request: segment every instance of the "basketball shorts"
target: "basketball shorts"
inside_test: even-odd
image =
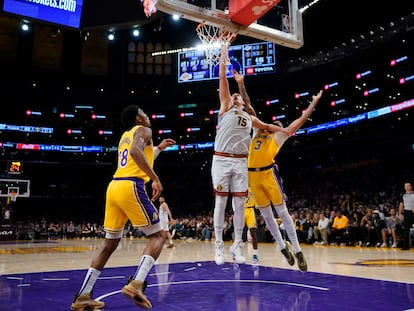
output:
[[[248,229],[253,228],[257,228],[256,220],[255,209],[254,207],[245,207],[244,212],[245,218],[245,222]]]
[[[253,193],[254,199],[256,204],[256,208],[262,207],[266,207],[273,203],[273,205],[281,205],[287,198],[284,193],[280,178],[279,179],[277,171],[275,165],[273,168],[262,171],[249,171],[248,174],[250,188]]]
[[[216,195],[228,195],[228,192],[231,192],[235,196],[243,196],[247,195],[248,183],[247,158],[236,158],[220,156],[214,155],[213,158],[211,171],[213,188]]]
[[[116,178],[111,181],[107,187],[105,209],[104,228],[106,232],[115,234],[123,231],[126,223],[129,219],[133,226],[142,230],[145,234],[150,235],[161,230],[160,219],[156,208],[148,197],[143,180],[136,178]]]

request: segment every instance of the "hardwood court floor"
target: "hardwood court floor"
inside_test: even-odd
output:
[[[214,264],[214,242],[205,241],[183,240],[175,242],[175,248],[165,248],[149,276],[147,294],[153,304],[153,310],[233,310],[237,311],[278,310],[414,310],[414,252],[388,248],[374,248],[301,245],[310,270],[305,273],[299,272],[296,265],[291,267],[273,244],[259,243],[259,265],[251,265],[251,246],[246,244],[244,252],[249,261],[243,265],[232,264],[229,252],[230,242],[225,243],[227,263],[221,267]],[[0,242],[0,310],[68,310],[74,293],[78,290],[92,256],[103,240],[61,240],[41,243]],[[130,240],[125,237],[108,263],[96,285],[94,296],[106,303],[105,310],[137,310],[135,306],[121,296],[119,292],[129,275],[133,274],[147,240],[143,238]]]

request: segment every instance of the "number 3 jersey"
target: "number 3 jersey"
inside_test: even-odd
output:
[[[145,172],[141,170],[141,169],[133,159],[130,154],[130,153],[135,131],[142,125],[136,125],[129,130],[125,131],[122,136],[119,142],[118,149],[118,162],[116,171],[113,177],[115,178],[130,177],[134,177],[142,179],[146,184],[150,179]],[[151,139],[151,143],[146,145],[144,149],[144,154],[147,160],[152,168],[154,161],[154,157],[153,144]]]
[[[252,126],[252,121],[250,115],[236,106],[233,107],[218,117],[217,130],[215,140],[214,151],[234,154],[247,155],[249,148],[251,138],[250,137]]]

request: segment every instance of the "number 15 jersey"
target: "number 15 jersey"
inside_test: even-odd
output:
[[[218,117],[217,130],[215,140],[214,151],[232,154],[247,155],[249,150],[250,140],[250,134],[252,127],[252,121],[250,115],[236,106],[233,107]]]

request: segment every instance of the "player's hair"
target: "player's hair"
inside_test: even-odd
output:
[[[136,121],[136,117],[140,108],[138,105],[130,105],[123,109],[123,110],[121,113],[121,124],[124,130],[130,128],[135,125]]]

